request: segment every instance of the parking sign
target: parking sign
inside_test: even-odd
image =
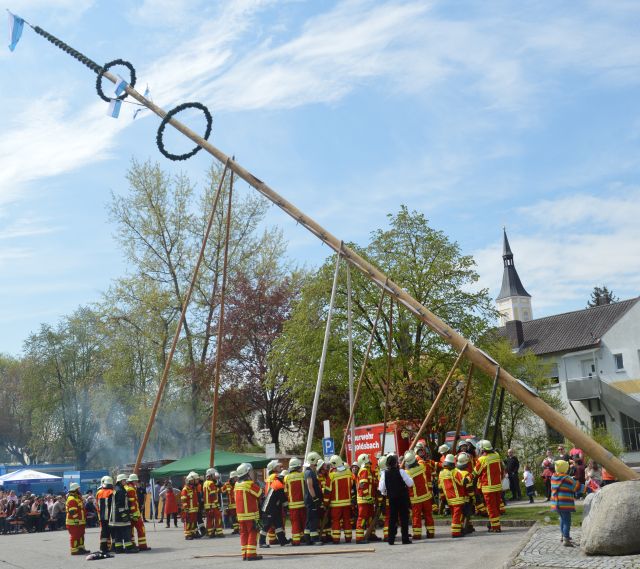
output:
[[[330,456],[335,454],[335,446],[334,439],[332,438],[323,438],[322,441],[323,450],[323,454],[326,456]]]

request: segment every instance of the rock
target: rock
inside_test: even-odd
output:
[[[589,496],[585,503],[585,513],[582,526],[581,547],[587,555],[627,555],[640,553],[640,539],[638,539],[638,529],[640,525],[640,480],[619,482],[605,486],[597,493]]]

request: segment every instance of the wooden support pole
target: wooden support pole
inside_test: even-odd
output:
[[[211,469],[214,465],[215,459],[215,448],[217,429],[217,423],[219,407],[219,392],[221,368],[222,351],[224,340],[224,325],[225,307],[226,289],[228,269],[228,253],[230,237],[233,187],[234,175],[232,171],[230,181],[227,208],[225,232],[225,241],[223,259],[223,268],[221,289],[219,319],[217,332],[216,353],[215,374],[212,413],[212,419],[210,437],[210,456],[209,465]]]
[[[414,438],[409,448],[410,450],[414,448],[417,442],[433,417],[449,383],[463,356],[467,348],[468,344],[465,344],[459,353],[453,365],[441,387],[426,416],[418,432]]]
[[[469,370],[466,382],[461,405],[457,420],[456,426],[456,430],[452,450],[455,452],[457,448],[457,444],[460,437],[460,433],[461,429],[462,421],[465,411],[467,405],[468,397],[472,380],[474,368],[474,364],[471,364]]]
[[[483,439],[487,439],[490,425],[491,423],[495,401],[499,377],[500,366],[498,364],[496,371],[492,388],[490,400],[489,407],[483,431]]]
[[[146,447],[156,416],[160,401],[167,383],[170,368],[185,318],[187,310],[193,290],[195,286],[207,244],[225,177],[228,170],[229,160],[226,160],[224,168],[214,199],[198,258],[193,271],[191,282],[183,302],[181,314],[175,331],[172,343],[163,372],[158,389],[140,448],[138,452],[133,472],[138,473]]]
[[[349,409],[354,409],[354,390],[353,355],[353,342],[352,319],[352,299],[351,276],[350,266],[347,262],[346,266],[347,280],[347,317],[348,339],[348,363],[349,385]],[[351,423],[351,427],[350,432],[351,436],[351,440],[355,442],[355,418]],[[352,444],[351,463],[356,460],[356,453],[355,444]]]
[[[356,387],[356,391],[353,404],[351,405],[350,414],[344,433],[339,455],[342,456],[346,446],[347,433],[354,422],[355,409],[359,401],[363,379],[365,374],[370,352],[373,342],[385,295],[385,290],[383,286],[378,304],[376,314],[365,353],[358,382]],[[352,436],[352,454],[355,454],[355,438]],[[344,458],[348,459],[346,453]]]
[[[546,422],[551,427],[562,434],[575,445],[582,449],[592,458],[621,480],[640,479],[640,475],[634,471],[565,418],[562,414],[552,408],[518,381],[504,369],[499,369],[496,361],[483,351],[469,343],[468,340],[439,318],[414,298],[404,289],[390,279],[381,271],[341,241],[258,178],[205,139],[173,117],[167,122],[220,161],[228,165],[236,174],[336,252],[343,255],[345,259],[404,306],[455,349],[460,350],[465,349],[465,357],[479,369],[489,375],[494,375],[497,371],[500,385]],[[162,118],[166,117],[167,112],[144,97],[134,89],[126,87],[127,93]],[[114,83],[118,81],[117,77],[107,71],[103,76]]]
[[[501,421],[501,417],[504,403],[505,389],[501,387],[495,422],[494,423],[494,427],[492,435],[492,444],[495,449],[497,439],[498,429]]]
[[[317,549],[311,551],[305,550],[301,550],[293,552],[260,552],[260,555],[271,557],[305,556],[350,554],[357,553],[374,553],[377,551],[372,547],[360,547],[356,548],[328,549],[327,548]],[[194,559],[217,558],[239,558],[241,554],[235,553],[216,553],[218,554],[197,555],[193,556]]]
[[[393,323],[393,299],[390,299],[389,320],[389,330],[387,348],[387,373],[385,391],[384,414],[382,435],[381,456],[385,454],[386,431],[388,420],[389,398],[390,386],[392,374]]]

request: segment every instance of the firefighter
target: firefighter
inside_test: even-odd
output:
[[[192,540],[201,537],[197,525],[197,518],[199,506],[199,502],[197,490],[198,474],[192,471],[187,476],[185,480],[185,484],[181,492],[181,501],[184,518],[184,534],[186,540]]]
[[[319,533],[321,510],[323,498],[323,492],[317,472],[318,465],[323,461],[317,452],[311,451],[306,458],[306,467],[304,471],[304,498],[306,513],[306,523],[304,533],[304,542],[308,545],[322,545]]]
[[[388,505],[388,499],[386,495],[384,495],[378,491],[377,494],[378,507],[379,511],[384,513],[383,537],[384,541],[388,541],[390,516],[390,511]],[[382,472],[386,469],[387,455],[383,455],[378,458],[378,481],[376,484],[376,489],[378,488],[379,480],[382,476]],[[377,523],[375,519],[373,523]]]
[[[265,496],[261,509],[262,527],[260,531],[259,544],[260,548],[267,548],[271,545],[266,543],[267,532],[274,532],[277,541],[282,547],[292,542],[286,538],[283,525],[283,513],[284,507],[287,501],[283,479],[282,470],[280,470],[275,478],[270,482],[269,489]]]
[[[128,478],[125,487],[131,511],[131,529],[132,543],[135,543],[134,536],[134,528],[137,535],[137,546],[140,551],[147,551],[151,549],[147,546],[145,528],[138,501],[137,485],[139,480],[137,474],[131,473]]]
[[[217,470],[213,468],[209,468],[206,472],[206,479],[203,485],[204,510],[206,519],[206,530],[208,538],[220,537],[224,537],[222,525],[222,518],[220,508],[219,495],[221,490],[220,475]]]
[[[69,533],[70,541],[71,555],[79,555],[91,553],[84,548],[84,539],[86,524],[86,514],[80,490],[80,485],[77,483],[70,483],[68,495],[66,502],[66,527]]]
[[[266,496],[270,488],[270,486],[277,477],[282,470],[283,466],[278,460],[272,460],[266,465],[267,477],[265,483],[264,494]],[[273,529],[270,529],[268,533],[269,543],[270,545],[274,545],[278,543],[276,535]]]
[[[344,533],[345,542],[350,543],[352,539],[351,512],[351,497],[352,477],[351,472],[344,464],[341,458],[337,455],[333,455],[329,460],[332,470],[330,473],[330,502],[331,528],[331,535],[333,543],[340,543],[341,528]]]
[[[357,486],[357,502],[358,512],[356,526],[356,543],[365,543],[365,536],[367,529],[372,524],[374,517],[375,488],[374,479],[371,466],[371,460],[368,454],[364,453],[358,456],[357,464],[359,465],[356,484]],[[379,541],[379,539],[375,534],[375,527],[369,537],[369,541]]]
[[[500,517],[501,498],[502,490],[503,466],[502,461],[498,453],[493,450],[493,446],[491,442],[487,440],[483,440],[478,442],[478,449],[482,452],[473,471],[478,480],[478,485],[482,491],[485,504],[487,509],[489,520],[488,528],[490,532],[501,532]]]
[[[330,501],[330,493],[329,464],[322,459],[320,459],[317,464],[317,469],[316,471],[321,490],[321,495],[322,497],[319,512],[319,516],[320,524],[319,528],[321,540],[322,543],[331,543],[331,525],[329,517],[330,511],[329,505]]]
[[[112,542],[109,524],[109,511],[108,506],[109,498],[113,492],[113,479],[109,476],[104,476],[101,480],[101,485],[96,494],[96,502],[100,527],[100,552],[106,553],[112,550]]]
[[[138,553],[139,549],[133,545],[131,538],[131,508],[125,486],[128,476],[125,474],[119,474],[116,479],[116,484],[113,492],[109,497],[107,506],[109,513],[109,522],[110,530],[115,547],[115,553]]]
[[[227,498],[227,513],[229,521],[232,525],[232,534],[239,534],[239,526],[236,511],[235,495],[234,488],[236,483],[237,477],[236,471],[230,471],[229,479],[222,487],[222,492],[226,494]]]
[[[454,474],[457,480],[465,486],[467,494],[466,500],[463,509],[463,514],[462,531],[464,535],[475,531],[471,519],[475,498],[473,478],[472,470],[469,468],[471,463],[469,455],[461,451],[456,458],[456,467]]]
[[[409,495],[412,513],[412,523],[413,539],[418,540],[422,538],[422,523],[424,518],[427,539],[434,538],[435,527],[433,516],[432,471],[432,467],[429,461],[424,460],[420,463],[416,455],[413,451],[409,450],[404,453],[404,469],[414,482],[414,486],[409,488]]]
[[[303,537],[306,521],[306,513],[304,499],[304,474],[301,472],[302,462],[299,458],[294,457],[289,460],[289,471],[284,480],[285,490],[287,494],[289,513],[292,529],[292,535],[291,540],[292,546],[299,546]]]
[[[467,496],[467,491],[465,483],[455,473],[455,458],[453,454],[447,454],[443,463],[443,468],[439,475],[439,486],[441,491],[441,495],[445,498],[449,506],[451,513],[451,538],[459,538],[463,536],[462,529],[462,525],[463,511]]]
[[[236,472],[239,481],[235,484],[234,491],[240,537],[241,549],[243,560],[250,561],[262,559],[262,556],[257,555],[257,524],[260,513],[258,501],[262,493],[261,489],[252,478],[253,474],[252,466],[248,463],[242,463],[237,467]]]

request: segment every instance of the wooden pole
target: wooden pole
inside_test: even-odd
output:
[[[341,256],[338,250],[337,255],[329,307],[326,325],[321,356],[318,373],[312,408],[311,420],[310,422],[305,454],[306,459],[311,450],[319,400],[320,393],[326,357],[327,353],[330,334],[332,316],[337,287],[340,260]]]
[[[204,255],[214,218],[215,213],[229,164],[227,160],[217,189],[205,232],[197,261],[193,271],[191,282],[184,300],[180,317],[174,335],[172,343],[163,372],[156,396],[137,457],[134,467],[134,472],[138,473],[155,419],[159,405],[161,399],[167,382],[170,368],[177,344],[185,319],[186,313]]]
[[[455,452],[457,448],[457,444],[460,437],[460,433],[461,429],[462,421],[467,403],[474,369],[474,365],[471,363],[469,370],[466,382],[459,414],[457,419],[455,435],[453,443],[453,451]]]
[[[498,429],[501,421],[501,417],[503,408],[505,393],[505,389],[501,387],[500,393],[495,422],[494,423],[494,429],[492,435],[492,444],[495,449],[497,439]]]
[[[226,162],[236,174],[336,252],[343,255],[344,259],[359,270],[404,306],[455,349],[461,350],[465,347],[465,357],[487,375],[494,375],[498,366],[497,362],[487,354],[471,344],[464,337],[422,305],[404,289],[390,279],[380,270],[347,246],[343,246],[341,241],[254,175],[199,135],[173,117],[167,122],[224,164]],[[530,391],[505,370],[500,368],[498,372],[499,382],[508,392],[522,402],[551,427],[555,429],[621,480],[640,479],[638,474],[559,413]],[[126,87],[127,93],[162,118],[166,116],[166,112],[132,88]],[[115,84],[118,80],[115,75],[108,72],[103,75]]]
[[[496,369],[490,400],[487,416],[484,427],[483,434],[483,439],[487,439],[488,433],[492,418],[499,377],[500,365]]]
[[[415,445],[433,417],[441,399],[445,392],[445,391],[467,348],[468,344],[465,344],[459,353],[453,365],[441,387],[418,432],[415,436],[409,448],[410,450],[413,449]]]
[[[387,373],[385,391],[384,413],[381,450],[381,456],[384,455],[386,438],[386,431],[388,419],[389,400],[390,384],[391,380],[392,358],[393,325],[393,299],[390,299],[389,326],[389,330],[387,348]]]
[[[210,437],[210,456],[209,465],[211,469],[214,465],[215,459],[215,448],[217,429],[217,422],[219,407],[219,391],[221,368],[222,350],[223,344],[226,288],[228,269],[228,253],[230,237],[233,186],[234,176],[232,171],[230,179],[225,232],[225,242],[223,258],[223,267],[220,302],[220,309],[217,333],[215,375],[213,401],[211,430]]]
[[[349,408],[353,410],[354,404],[354,385],[353,362],[353,345],[352,322],[352,302],[351,273],[349,263],[346,264],[347,282],[347,316],[348,338],[348,362],[349,384]],[[355,443],[355,419],[351,423],[351,440]],[[351,463],[353,463],[356,459],[356,455],[355,444],[352,444]]]
[[[313,551],[302,550],[294,552],[260,552],[261,556],[278,557],[320,555],[334,555],[360,553],[375,553],[376,551],[374,547],[364,548],[328,549],[324,548],[320,550],[311,550]],[[236,553],[216,553],[218,554],[197,555],[193,556],[194,559],[217,558],[233,558],[240,557],[240,554]]]
[[[385,290],[383,286],[378,304],[375,318],[373,324],[370,336],[365,353],[357,386],[353,404],[350,410],[350,415],[344,432],[342,444],[340,450],[339,456],[341,456],[345,450],[347,434],[354,421],[355,409],[359,401],[363,379],[365,374],[370,352],[374,338],[385,295]],[[355,454],[355,438],[352,436],[352,454]],[[345,458],[348,458],[346,454],[345,452]]]

